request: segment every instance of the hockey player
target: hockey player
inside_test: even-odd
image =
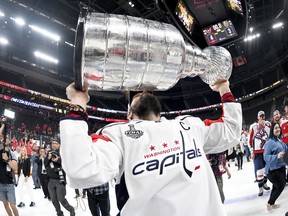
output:
[[[117,203],[121,216],[157,216],[161,215],[186,216],[190,215],[215,216],[225,216],[226,212],[220,198],[218,189],[208,161],[204,154],[220,153],[239,143],[241,133],[242,121],[241,105],[236,103],[230,90],[228,80],[211,86],[212,90],[219,92],[223,103],[223,116],[217,120],[207,120],[203,122],[198,118],[187,115],[178,117],[172,120],[168,120],[160,117],[161,106],[158,98],[149,93],[140,93],[134,96],[128,116],[131,120],[127,123],[113,123],[101,129],[93,137],[88,136],[86,105],[89,100],[87,85],[83,92],[77,91],[72,83],[66,90],[67,96],[71,101],[66,117],[61,120],[60,127],[61,143],[62,141],[61,151],[63,167],[67,174],[68,181],[72,187],[87,188],[107,182],[117,177]]]

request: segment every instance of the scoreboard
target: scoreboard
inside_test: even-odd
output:
[[[237,36],[237,33],[233,24],[231,20],[229,19],[228,19],[205,28],[202,31],[204,35],[206,41],[208,45],[213,45],[226,40],[233,38]]]
[[[211,45],[218,45],[222,46],[231,42],[241,39],[247,34],[248,18],[247,0],[157,0],[158,7],[171,17],[171,19],[187,41],[203,49],[204,48]]]

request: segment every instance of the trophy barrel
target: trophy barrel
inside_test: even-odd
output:
[[[119,15],[113,15],[97,13],[87,13],[84,18],[80,16],[77,28],[74,59],[75,81],[78,89],[82,89],[83,79],[85,77],[90,85],[90,89],[104,91],[118,91],[131,90],[135,91],[152,90],[166,90],[174,86],[181,77],[185,53],[185,43],[183,38],[179,31],[172,25],[134,17]]]

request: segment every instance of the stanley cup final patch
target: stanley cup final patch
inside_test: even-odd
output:
[[[134,139],[137,139],[142,136],[144,132],[140,130],[136,130],[135,127],[135,126],[136,125],[132,124],[127,125],[129,126],[129,130],[125,131],[125,135]]]

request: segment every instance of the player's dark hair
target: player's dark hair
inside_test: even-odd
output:
[[[139,93],[134,96],[133,99],[138,98],[138,99],[135,104],[134,103],[132,108],[131,106],[131,112],[135,114],[141,119],[145,120],[149,120],[149,117],[150,113],[154,113],[156,116],[160,115],[161,109],[161,105],[159,99],[155,96],[147,92],[142,92],[144,93]]]

